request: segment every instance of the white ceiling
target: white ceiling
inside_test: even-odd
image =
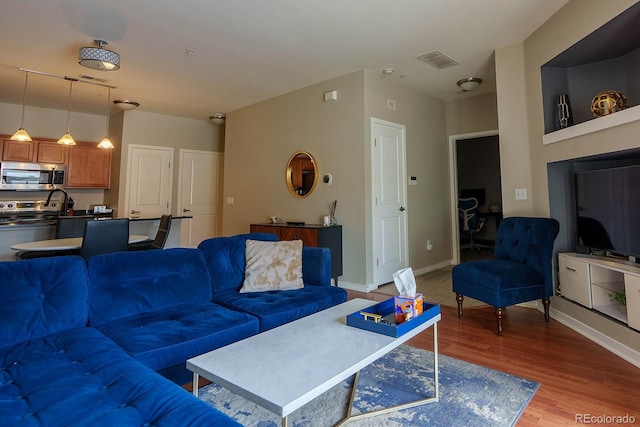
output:
[[[24,68],[70,77],[90,76],[116,87],[110,97],[131,99],[141,103],[139,110],[205,120],[214,112],[227,112],[322,81],[362,69],[381,70],[390,66],[396,72],[384,78],[396,79],[437,98],[448,100],[470,95],[459,93],[456,81],[468,77],[480,77],[485,81],[473,95],[495,91],[494,50],[523,40],[568,1],[563,0],[136,0],[4,0],[0,17],[0,102],[21,104],[24,81]],[[66,110],[70,83],[64,80],[30,74],[27,105]],[[104,39],[110,44],[107,48],[121,54],[121,69],[116,72],[99,72],[77,64],[78,48],[93,45],[93,39]],[[73,85],[72,110],[103,115],[106,110],[106,89],[96,86],[78,83]],[[436,49],[460,62],[458,66],[439,70],[415,58]]]

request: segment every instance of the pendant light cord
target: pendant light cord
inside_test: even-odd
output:
[[[106,114],[107,118],[106,123],[106,130],[105,134],[108,138],[109,128],[109,117],[110,97],[110,92],[111,88],[108,88],[108,96]]]
[[[72,92],[72,86],[74,81],[72,80],[70,80],[70,86],[68,104],[68,109],[67,128],[66,130],[68,134],[69,132],[70,112],[70,108]]]
[[[26,101],[27,90],[28,76],[29,72],[25,72],[25,82],[23,94],[23,106],[22,111],[21,124],[20,128],[23,128],[24,122],[25,107]]]

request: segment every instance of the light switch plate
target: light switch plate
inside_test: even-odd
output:
[[[515,189],[515,199],[518,200],[527,200],[528,196],[527,193],[527,189]]]

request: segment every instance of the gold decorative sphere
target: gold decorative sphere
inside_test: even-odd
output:
[[[599,117],[617,112],[628,108],[628,101],[622,93],[618,91],[605,91],[597,93],[591,102],[591,111],[594,117]]]

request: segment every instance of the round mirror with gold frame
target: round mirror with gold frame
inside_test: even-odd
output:
[[[314,158],[310,153],[303,151],[296,151],[290,158],[287,165],[286,176],[287,187],[292,195],[299,198],[307,197],[314,189],[316,185],[318,176],[317,166]]]

